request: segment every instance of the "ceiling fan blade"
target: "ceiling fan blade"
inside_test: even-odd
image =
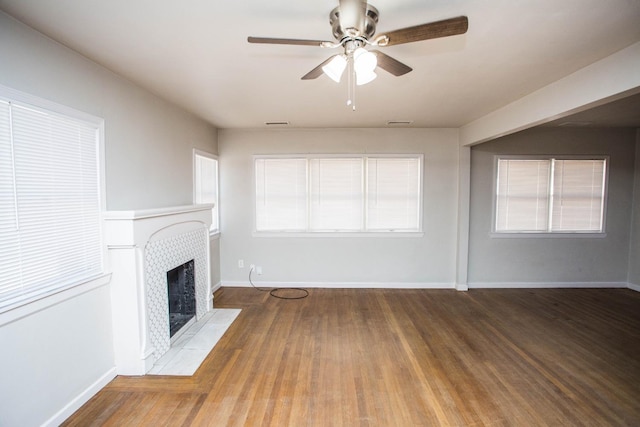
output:
[[[333,55],[316,67],[309,72],[300,79],[305,80],[309,80],[318,78],[319,76],[323,74],[323,72],[322,67],[329,63],[334,57],[339,55]]]
[[[393,58],[377,50],[370,51],[375,54],[377,58],[377,66],[381,68],[395,76],[400,76],[412,71],[412,68]]]
[[[456,35],[467,33],[468,25],[468,19],[465,15],[440,21],[429,23],[419,25],[389,32],[376,37],[379,46],[388,46],[413,42]]]
[[[333,44],[333,42],[322,41],[318,40],[289,39],[283,38],[254,37],[249,36],[246,40],[250,43],[269,44],[301,45],[312,46],[317,46],[322,47],[328,44]]]

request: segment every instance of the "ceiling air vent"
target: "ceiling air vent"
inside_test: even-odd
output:
[[[289,121],[271,121],[269,122],[265,122],[265,125],[270,126],[287,126],[290,124]]]
[[[385,123],[390,126],[394,126],[409,125],[413,123],[413,121],[411,120],[390,120]]]
[[[593,125],[593,122],[587,121],[569,121],[558,124],[558,126],[563,127],[587,127]]]

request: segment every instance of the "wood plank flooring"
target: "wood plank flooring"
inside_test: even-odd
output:
[[[552,426],[640,426],[640,294],[629,290],[552,289],[546,290],[472,290],[466,293],[446,290],[369,290],[309,289],[310,297],[300,300],[280,300],[250,288],[226,288],[215,304],[218,308],[242,308],[242,312],[193,377],[118,377],[67,420],[67,426],[113,425],[190,426]]]

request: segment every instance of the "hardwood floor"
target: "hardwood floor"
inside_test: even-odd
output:
[[[200,426],[418,426],[640,425],[640,294],[629,290],[472,290],[466,293],[446,290],[363,290],[311,289],[308,299],[283,301],[249,288],[225,288],[215,307],[243,310],[193,377],[118,377],[67,420],[69,426],[105,425]]]

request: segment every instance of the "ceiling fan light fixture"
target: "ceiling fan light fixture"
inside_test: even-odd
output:
[[[354,65],[356,73],[362,73],[373,72],[377,65],[377,58],[375,54],[366,50],[365,48],[359,47],[354,52]]]
[[[360,86],[368,83],[374,80],[377,76],[374,71],[377,66],[377,56],[373,53],[359,46],[353,53],[353,64],[355,75],[356,84]]]
[[[343,73],[347,65],[347,58],[343,55],[336,55],[329,63],[322,67],[322,71],[329,77],[336,82],[340,82]]]
[[[377,76],[377,74],[373,71],[366,71],[362,72],[357,72],[356,75],[356,84],[359,86],[366,84],[374,80]]]

